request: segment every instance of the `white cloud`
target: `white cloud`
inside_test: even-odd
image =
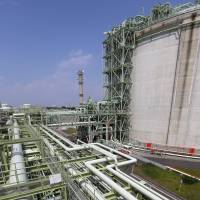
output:
[[[77,71],[80,69],[85,69],[91,62],[93,58],[91,54],[85,54],[82,50],[78,50],[71,53],[56,66],[53,74],[49,74],[45,77],[41,79],[35,80],[25,84],[16,83],[15,85],[5,85],[0,88],[2,92],[0,93],[7,98],[9,103],[13,103],[15,102],[18,104],[24,103],[43,104],[43,105],[50,104],[55,104],[59,105],[64,104],[71,104],[78,103],[78,90]]]
[[[71,67],[76,68],[84,67],[84,65],[87,65],[89,60],[90,62],[92,58],[92,55],[90,54],[85,54],[81,51],[83,50],[78,50],[78,51],[71,53],[70,54],[68,57],[59,63],[60,70],[62,70],[67,69]]]

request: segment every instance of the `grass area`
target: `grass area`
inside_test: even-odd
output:
[[[200,178],[200,169],[194,169],[180,168],[175,168],[177,169],[184,172],[196,177]],[[200,198],[199,197],[199,199],[200,199]]]
[[[164,170],[152,165],[153,164],[145,164],[143,165],[136,165],[134,168],[133,173],[138,175],[156,184],[156,185],[160,185],[164,187],[168,190],[173,192],[187,200],[200,200],[200,182],[189,183],[185,183],[185,181],[181,181],[182,177],[178,174],[172,171],[170,171]],[[180,188],[180,183],[182,182],[182,183]]]

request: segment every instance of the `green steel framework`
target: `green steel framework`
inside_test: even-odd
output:
[[[189,3],[183,4],[173,7],[169,3],[156,5],[153,8],[150,16],[143,16],[141,15],[134,17],[129,18],[119,25],[114,27],[111,31],[106,32],[106,38],[103,44],[104,48],[104,61],[105,59],[104,69],[103,73],[105,78],[104,82],[105,92],[105,99],[111,104],[110,108],[110,112],[115,114],[115,119],[117,115],[117,120],[115,120],[116,133],[114,134],[115,138],[121,142],[127,141],[129,137],[130,125],[130,103],[131,99],[130,94],[131,87],[134,87],[134,81],[131,77],[131,73],[134,73],[134,56],[135,49],[137,45],[137,33],[154,24],[162,21],[168,18],[181,14],[182,11],[186,11],[191,8],[194,9],[199,9],[200,0],[196,0],[195,3]]]
[[[72,154],[70,157],[66,157],[63,161],[58,160],[57,154],[65,156],[65,151],[55,143],[52,139],[51,143],[56,149],[57,155],[52,156],[50,153],[50,151],[45,144],[44,139],[48,136],[42,131],[40,131],[40,126],[36,124],[35,128],[27,123],[29,122],[21,122],[20,127],[22,138],[17,140],[13,140],[6,130],[9,128],[7,127],[2,127],[1,131],[0,146],[1,151],[0,160],[2,161],[0,167],[0,200],[9,200],[30,198],[33,199],[47,199],[51,198],[55,196],[61,196],[63,200],[66,199],[80,199],[75,197],[82,197],[81,200],[87,199],[91,199],[86,195],[86,191],[81,193],[81,187],[75,182],[81,182],[94,176],[88,171],[84,171],[76,175],[69,175],[66,171],[66,164],[74,165],[76,166],[83,163],[83,162],[96,159],[102,156],[93,151],[87,150],[76,153],[79,154],[79,158]],[[21,143],[23,146],[25,158],[26,173],[28,178],[28,182],[24,183],[20,183],[16,173],[17,181],[19,183],[11,185],[8,180],[9,180],[9,162],[11,158],[11,151],[12,145],[17,143]],[[50,175],[61,173],[62,177],[62,182],[55,184],[50,184],[49,179]],[[105,191],[104,195],[105,199],[116,199],[117,195],[114,191]],[[112,177],[123,186],[123,188],[131,192],[135,190],[116,177]],[[104,171],[107,175],[106,167],[102,165],[98,165],[99,171]],[[95,192],[94,194],[94,200],[95,198]]]
[[[104,42],[105,56],[104,55],[105,63],[105,67],[104,71],[105,77],[105,83],[104,87],[106,88],[106,92],[105,96],[106,100],[112,102],[117,102],[112,104],[110,109],[115,111],[117,116],[117,128],[118,132],[117,137],[121,142],[125,138],[128,132],[129,123],[128,120],[129,118],[128,113],[130,98],[130,90],[132,85],[131,80],[131,75],[133,67],[132,59],[134,51],[135,45],[135,35],[134,31],[125,26],[120,28],[120,29],[110,33],[107,33],[107,38]]]
[[[38,130],[35,132],[28,124],[22,122],[20,126],[23,137],[18,140],[14,140],[5,132],[9,128],[8,126],[0,128],[0,150],[1,154],[0,179],[0,192],[2,195],[5,190],[10,192],[0,196],[0,200],[25,198],[30,196],[34,199],[38,195],[45,198],[53,196],[51,194],[61,195],[63,199],[69,199],[69,189],[72,185],[76,188],[70,180],[83,180],[91,175],[89,172],[84,172],[76,177],[69,177],[65,172],[64,165],[67,163],[78,163],[87,160],[91,160],[98,156],[90,152],[82,157],[75,159],[70,159],[61,162],[48,155],[48,150],[46,150],[43,140],[44,135]],[[130,103],[130,90],[134,83],[131,79],[131,73],[134,72],[134,61],[132,60],[137,42],[136,33],[153,24],[175,15],[179,12],[196,5],[189,3],[172,8],[171,4],[158,5],[153,8],[151,16],[147,17],[143,16],[137,16],[126,20],[120,25],[113,28],[112,31],[107,32],[105,41],[104,42],[104,48],[105,70],[104,68],[105,81],[104,85],[106,89],[105,96],[106,104],[99,109],[91,103],[86,105],[86,111],[73,115],[82,121],[96,120],[99,127],[99,134],[103,125],[105,127],[113,126],[113,130],[111,132],[114,138],[122,141],[128,138],[129,128],[130,126],[129,121],[130,113],[129,109]],[[31,152],[27,151],[25,160],[29,182],[25,185],[9,186],[9,190],[6,187],[9,175],[9,161],[11,157],[11,144],[22,143],[25,151],[29,149],[36,150]],[[49,176],[52,174],[57,172],[59,170],[63,176],[63,180],[61,183],[54,185],[49,185]],[[35,114],[35,122],[40,123],[46,120],[44,115],[45,112],[40,113],[40,108]],[[116,194],[112,191],[105,193],[105,199],[116,199]],[[129,191],[134,191],[129,185],[124,185],[124,188]],[[90,135],[92,124],[88,124],[88,130]],[[23,186],[29,187],[29,190],[20,190]],[[62,154],[63,150],[57,147],[57,151]],[[105,171],[105,166],[99,166],[100,169]],[[28,157],[34,157],[34,159],[30,161]],[[199,0],[195,3],[200,4]],[[105,132],[109,132],[107,128]],[[15,189],[15,193],[11,192]]]
[[[68,199],[67,194],[66,186],[68,178],[66,176],[62,176],[63,178],[62,183],[55,185],[49,185],[49,177],[53,172],[50,166],[50,162],[46,162],[46,159],[44,151],[44,145],[40,134],[34,134],[28,125],[23,123],[20,127],[22,138],[17,140],[13,140],[11,136],[6,133],[7,127],[2,127],[1,132],[0,145],[1,153],[0,157],[2,161],[0,167],[1,171],[0,176],[0,194],[1,192],[0,200],[19,199],[28,197],[32,197],[32,199],[38,198],[49,197],[49,198],[54,194],[62,196],[63,199]],[[16,185],[10,185],[8,181],[9,179],[9,162],[11,158],[11,154],[12,144],[16,144],[18,143],[23,144],[23,148],[25,153],[25,162],[27,174],[29,181],[26,183],[19,183]],[[64,164],[60,162],[56,162],[57,169],[64,175]],[[32,152],[27,151],[31,148]],[[18,177],[16,174],[17,181],[18,183]],[[30,157],[35,159],[30,159]]]

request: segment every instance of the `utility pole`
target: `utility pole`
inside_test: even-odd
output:
[[[80,105],[83,105],[83,95],[84,97],[83,92],[83,77],[84,71],[83,70],[79,70],[78,73],[79,88],[79,95],[80,101]]]

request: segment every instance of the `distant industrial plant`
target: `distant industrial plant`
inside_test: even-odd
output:
[[[27,103],[17,107],[2,103],[0,107],[0,200],[60,200],[64,199],[121,200],[184,200],[200,200],[200,194],[200,65],[200,0],[193,3],[182,4],[174,7],[169,3],[154,6],[149,16],[140,15],[128,18],[105,33],[105,39],[103,43],[104,53],[104,70],[103,70],[105,94],[104,98],[96,103],[92,97],[84,97],[84,72],[81,68],[77,74],[77,84],[79,88],[77,95],[80,99],[80,105],[57,107],[39,107]]]

